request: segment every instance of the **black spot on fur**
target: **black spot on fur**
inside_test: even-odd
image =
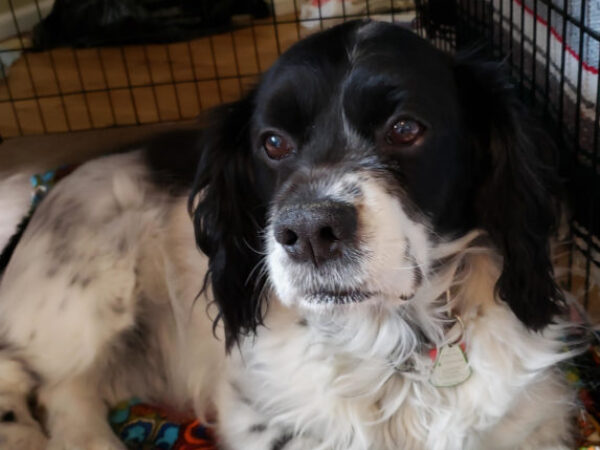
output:
[[[16,414],[12,411],[5,411],[0,418],[0,422],[5,423],[13,423],[17,421],[17,419]]]
[[[308,322],[306,318],[302,318],[297,321],[297,324],[302,327],[306,327],[308,326]]]
[[[42,376],[31,368],[24,359],[14,355],[10,357],[20,365],[22,370],[26,372],[30,379],[33,380],[34,384],[36,387],[41,385],[43,380]]]
[[[413,260],[415,266],[414,271],[414,280],[415,288],[417,288],[422,284],[423,278],[423,273],[421,268],[418,264],[415,258]]]
[[[47,424],[47,413],[44,406],[38,401],[38,397],[36,389],[28,394],[27,399],[27,406],[31,415],[40,425],[44,433],[49,434],[46,428]],[[41,379],[38,375],[37,379],[39,384]]]
[[[293,436],[291,433],[287,433],[283,435],[274,440],[272,444],[271,445],[271,450],[283,450],[288,443],[292,440]]]
[[[423,280],[423,273],[421,268],[418,263],[415,256],[412,252],[410,243],[407,239],[404,256],[405,263],[408,263],[413,270],[414,281],[413,288],[415,290],[419,288]],[[410,298],[413,296],[401,296],[401,298],[405,300]]]
[[[418,289],[421,285],[424,277],[423,272],[419,264],[414,255],[411,254],[411,256],[409,260],[413,268],[414,284],[414,290]]]
[[[256,425],[252,425],[249,429],[249,432],[254,433],[261,433],[265,431],[267,427],[266,424],[254,424]]]
[[[13,350],[13,346],[9,343],[8,343],[4,337],[0,335],[0,351],[6,351]]]
[[[89,275],[87,276],[82,276],[79,274],[74,274],[71,278],[70,283],[69,281],[69,286],[78,286],[84,289],[89,285],[91,281],[91,277]]]
[[[60,217],[55,218],[54,222],[53,223],[53,230],[56,235],[64,235],[64,233],[68,231],[67,221],[62,217],[58,216]]]
[[[89,285],[91,281],[91,277],[89,276],[85,276],[87,277],[82,278],[80,284],[81,288],[84,289]]]
[[[168,377],[165,370],[167,366],[160,350],[161,346],[158,334],[154,332],[153,328],[148,318],[153,317],[162,317],[165,313],[165,309],[150,302],[143,295],[139,294],[135,302],[144,313],[135,317],[135,323],[120,335],[119,339],[113,340],[109,359],[106,369],[106,378],[113,389],[119,389],[123,380],[130,380],[132,372],[136,374],[136,383],[140,386],[152,386],[156,389],[166,389],[168,384]]]
[[[68,234],[62,234],[60,235],[55,235],[53,238],[53,243],[51,249],[52,258],[52,262],[56,265],[66,265],[74,259],[74,255],[72,249],[69,245],[68,238]]]
[[[119,240],[118,247],[118,251],[120,254],[124,254],[126,252],[127,248],[127,243],[124,237]]]

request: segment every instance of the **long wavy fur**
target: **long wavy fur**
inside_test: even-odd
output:
[[[556,283],[550,258],[549,237],[556,230],[559,211],[557,200],[561,190],[561,184],[554,168],[556,153],[555,146],[529,115],[518,98],[503,67],[497,63],[479,61],[468,55],[457,58],[455,70],[460,93],[465,104],[466,120],[474,135],[473,169],[479,171],[480,185],[476,194],[474,212],[478,226],[487,231],[492,242],[503,257],[503,270],[496,287],[499,297],[507,303],[520,320],[532,329],[540,329],[549,324],[564,306],[564,296]]]
[[[253,158],[249,137],[249,122],[253,106],[251,94],[244,99],[222,107],[213,112],[202,143],[202,152],[188,206],[194,220],[196,241],[199,247],[209,258],[209,270],[206,276],[203,290],[211,288],[220,312],[214,326],[222,319],[225,328],[227,348],[231,347],[241,335],[253,332],[262,322],[262,294],[265,281],[256,268],[261,262],[260,249],[262,245],[260,235],[265,223],[267,203],[260,202],[256,187]]]

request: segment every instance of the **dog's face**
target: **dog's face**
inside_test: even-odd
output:
[[[552,279],[546,241],[554,220],[549,188],[552,178],[539,157],[536,136],[524,130],[526,117],[493,66],[455,61],[409,31],[393,25],[373,22],[350,22],[311,37],[290,48],[265,75],[253,94],[220,112],[208,130],[193,197],[201,191],[195,217],[198,244],[210,258],[212,287],[231,342],[241,333],[254,329],[261,319],[261,295],[265,281],[258,266],[264,253],[268,264],[268,281],[282,302],[304,308],[344,308],[349,303],[367,306],[380,302],[397,306],[412,299],[436,263],[431,252],[439,243],[456,238],[473,228],[482,228],[505,260],[503,275],[498,283],[499,293],[526,324],[536,327],[545,325],[556,311],[557,291]],[[536,276],[526,273],[533,263],[541,268]]]
[[[377,301],[400,303],[412,298],[429,270],[430,248],[442,235],[455,234],[468,228],[468,215],[464,214],[465,199],[470,196],[468,167],[469,151],[462,138],[466,134],[450,59],[407,30],[373,22],[366,24],[350,24],[316,36],[297,45],[278,61],[257,90],[251,128],[254,156],[272,181],[268,227],[266,237],[270,281],[282,302],[303,307],[317,307]]]

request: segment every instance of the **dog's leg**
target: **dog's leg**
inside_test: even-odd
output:
[[[105,402],[115,399],[99,397],[107,391],[107,383],[116,381],[99,378],[108,364],[120,364],[114,351],[125,333],[136,327],[139,292],[140,253],[145,235],[154,233],[162,210],[146,200],[141,167],[135,154],[124,154],[96,161],[83,166],[59,184],[39,206],[3,275],[0,285],[0,344],[12,349],[25,368],[39,376],[39,393],[49,419],[48,430],[53,448],[84,449],[118,448],[119,444],[107,423]],[[14,386],[4,387],[0,378],[0,391],[14,392]],[[131,390],[121,390],[118,394],[129,395]],[[89,375],[98,373],[98,378],[90,380]]]
[[[46,438],[38,422],[34,420],[28,406],[27,397],[34,385],[35,380],[25,371],[20,363],[4,352],[0,352],[0,448],[7,450],[21,450],[25,449],[32,450],[44,449],[46,444]]]
[[[47,450],[103,450],[122,449],[126,448],[113,433],[106,418],[108,409],[106,404],[99,395],[99,386],[93,377],[82,376],[44,389],[40,394],[40,399],[47,409],[47,427],[51,436]]]
[[[27,405],[26,396],[13,393],[0,393],[0,448],[7,450],[41,450],[46,448],[47,439],[40,426],[32,417]]]
[[[124,332],[135,325],[134,303],[138,300],[134,293],[135,277],[133,267],[126,267],[129,262],[124,259],[116,262],[106,261],[111,266],[91,281],[84,280],[73,283],[68,280],[82,278],[82,272],[74,270],[62,277],[56,275],[54,283],[48,283],[40,289],[47,296],[40,301],[37,293],[29,291],[23,286],[17,286],[25,295],[2,298],[4,307],[16,299],[4,312],[0,322],[7,344],[15,348],[19,359],[26,368],[39,376],[40,403],[46,408],[48,420],[48,431],[51,438],[50,449],[101,449],[118,448],[119,443],[107,424],[106,407],[99,396],[103,391],[101,383],[89,378],[89,374],[103,369],[110,360],[113,349]],[[4,387],[0,381],[0,392],[7,391],[14,395],[15,389],[11,386]],[[42,263],[32,262],[29,271]],[[88,265],[87,270],[96,268]]]

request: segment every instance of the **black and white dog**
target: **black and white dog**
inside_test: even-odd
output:
[[[409,31],[390,24],[360,21],[347,23],[300,41],[283,55],[247,97],[213,113],[203,132],[167,136],[143,149],[90,161],[57,185],[35,213],[4,274],[0,288],[0,448],[6,449],[96,449],[123,448],[106,423],[106,405],[133,396],[195,410],[200,418],[216,416],[220,445],[226,449],[569,449],[573,397],[555,365],[567,357],[560,339],[567,326],[555,318],[565,303],[553,277],[548,241],[555,224],[556,182],[547,157],[553,147],[528,118],[496,65],[446,56]],[[31,418],[26,399],[33,390],[47,412],[43,425]]]

